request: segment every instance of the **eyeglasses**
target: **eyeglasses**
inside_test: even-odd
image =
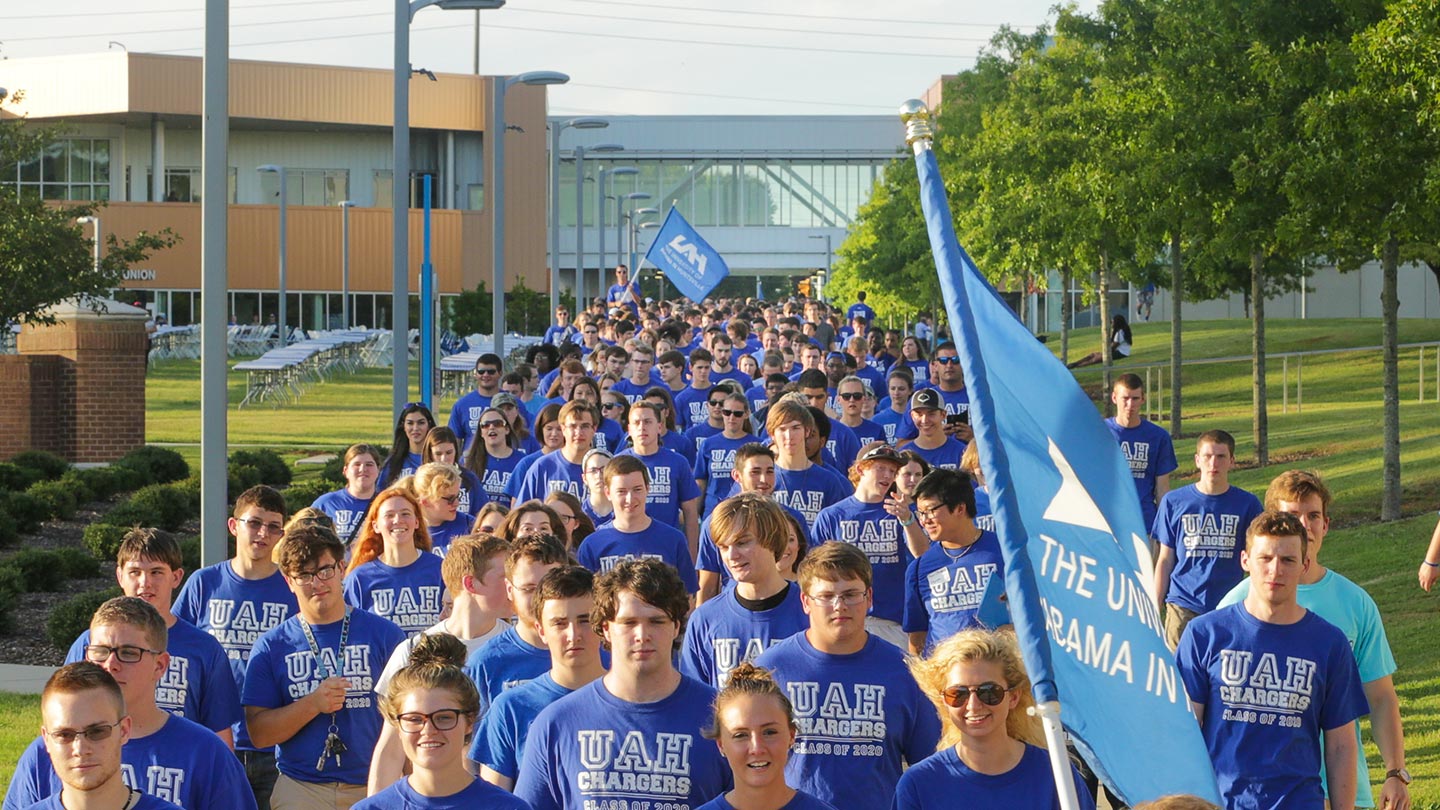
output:
[[[598,330],[594,329],[586,329],[583,333],[587,335],[594,335],[598,334]]]
[[[588,468],[583,471],[585,475],[599,474],[603,473],[604,467],[602,466],[595,466],[597,467]]]
[[[723,416],[733,418],[742,418],[748,415],[745,410],[740,410],[722,409],[721,413]]]
[[[940,365],[948,365],[961,363],[958,356],[947,356],[945,357],[934,357],[932,361]]]
[[[430,713],[409,713],[401,714],[396,717],[397,724],[402,732],[409,733],[418,733],[422,732],[427,722],[439,731],[446,731],[454,729],[459,723],[460,719],[466,713],[459,709],[443,709]]]
[[[249,518],[242,521],[249,529],[252,533],[257,534],[282,535],[284,528],[282,524],[274,522],[267,522],[254,518]]]
[[[621,409],[625,408],[624,404],[618,403],[606,403],[602,405],[602,409],[606,410]]]
[[[948,687],[941,692],[942,701],[948,706],[954,708],[962,708],[968,704],[969,698],[972,693],[984,704],[990,706],[998,705],[1010,689],[993,682],[986,682],[974,687],[959,685]]]
[[[442,496],[440,500],[448,504],[453,505],[458,504],[461,498],[459,494],[449,496]]]
[[[930,520],[938,515],[942,509],[953,512],[953,508],[949,508],[942,504],[929,508],[917,508],[916,515],[921,522]]]
[[[724,400],[711,400],[706,403],[711,407],[722,407],[724,403]]]
[[[557,512],[557,514],[561,521],[564,522],[569,523],[577,521],[577,517],[572,514],[569,515]]]
[[[131,645],[124,645],[116,647],[87,644],[84,649],[85,659],[96,664],[103,664],[113,655],[123,663],[132,664],[140,662],[146,653],[158,655],[164,652],[163,650],[153,650]]]
[[[866,395],[862,392],[849,392],[838,394],[839,398],[846,401],[854,401],[863,399]]]
[[[340,570],[338,564],[330,564],[308,572],[303,571],[297,573],[290,578],[302,585],[310,585],[314,580],[327,581],[334,579]]]
[[[837,594],[822,593],[818,594],[808,594],[808,598],[812,601],[828,607],[834,608],[841,605],[848,606],[855,606],[865,599],[868,592],[864,590],[856,591],[851,590]]]
[[[46,735],[52,742],[65,747],[71,746],[77,739],[82,738],[90,742],[101,742],[111,737],[115,729],[124,721],[123,717],[112,724],[96,724],[77,731],[68,729],[62,729],[54,731],[45,731]]]
[[[483,429],[502,428],[506,427],[506,422],[502,420],[490,420],[482,422],[478,425]]]
[[[475,375],[491,375],[498,374],[499,370],[495,368],[475,368]]]

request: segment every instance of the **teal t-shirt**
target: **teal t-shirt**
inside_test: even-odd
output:
[[[1319,582],[1297,587],[1297,600],[1300,606],[1312,611],[1341,630],[1348,640],[1357,663],[1362,684],[1394,674],[1397,668],[1376,603],[1364,589],[1333,570],[1328,570]],[[1358,722],[1356,732],[1360,755],[1357,759],[1358,775],[1356,807],[1373,808],[1375,803]],[[1222,598],[1220,607],[1243,601],[1249,592],[1250,581],[1247,577]]]

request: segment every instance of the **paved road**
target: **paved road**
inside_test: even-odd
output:
[[[0,691],[27,694],[40,694],[46,681],[56,669],[51,667],[4,664],[0,664]]]

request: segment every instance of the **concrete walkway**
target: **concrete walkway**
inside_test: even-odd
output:
[[[5,664],[0,664],[0,691],[25,694],[39,694],[42,690],[45,683],[56,668],[52,667]]]

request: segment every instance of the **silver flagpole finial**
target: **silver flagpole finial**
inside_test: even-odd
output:
[[[925,103],[918,99],[910,99],[903,103],[899,109],[900,117],[906,128],[906,144],[914,147],[917,141],[931,142],[934,138],[934,122],[931,112]]]

